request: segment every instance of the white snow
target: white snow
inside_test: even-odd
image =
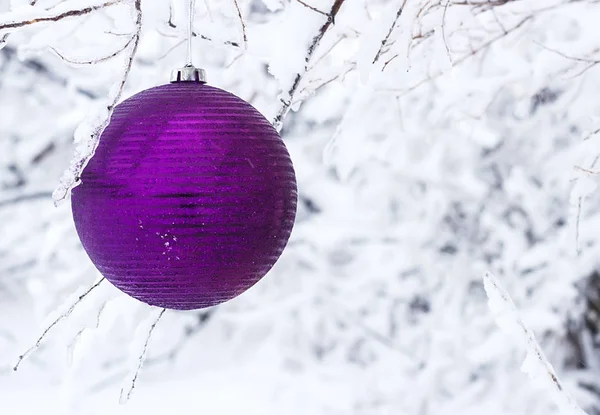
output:
[[[489,272],[483,275],[484,288],[488,297],[488,303],[499,327],[523,345],[526,353],[521,369],[525,373],[534,381],[544,386],[551,394],[555,402],[563,414],[570,415],[586,415],[569,393],[565,391],[554,370],[538,343],[534,335],[521,318],[511,298],[495,276]]]
[[[305,72],[282,130],[296,168],[300,192],[299,214],[290,244],[271,273],[244,295],[211,311],[207,320],[198,312],[167,312],[155,329],[133,394],[127,405],[119,405],[120,388],[126,386],[155,312],[104,283],[55,329],[15,374],[11,369],[15,357],[31,346],[57,308],[99,277],[78,241],[68,204],[54,209],[51,195],[66,168],[58,198],[71,186],[98,142],[90,138],[107,124],[109,104],[168,81],[170,71],[185,62],[185,1],[144,2],[141,44],[121,97],[120,84],[129,51],[97,65],[72,65],[60,59],[50,47],[74,61],[96,60],[111,54],[136,32],[132,0],[61,22],[33,24],[10,32],[0,60],[0,414],[194,414],[379,415],[404,414],[481,415],[559,415],[573,402],[558,406],[542,391],[549,373],[558,373],[565,391],[591,415],[600,409],[598,321],[589,305],[598,289],[587,285],[599,265],[600,209],[599,175],[576,169],[600,170],[599,66],[567,56],[596,60],[600,7],[593,0],[521,0],[495,6],[409,0],[377,63],[372,62],[402,0],[346,0]],[[296,73],[305,69],[306,48],[327,18],[294,0],[238,0],[247,26],[248,49],[242,48],[240,22],[232,2],[207,0],[196,3],[194,55],[196,65],[207,69],[210,84],[232,91],[253,104],[270,119],[279,111]],[[41,0],[30,8],[27,1],[0,1],[0,22],[52,15],[102,1]],[[513,331],[509,338],[495,325],[479,275],[490,269],[501,279],[519,312],[500,297],[500,320]],[[531,353],[523,369],[536,377],[531,381],[520,372],[532,332],[554,368],[552,372]],[[328,11],[334,1],[303,0],[319,10]],[[172,235],[164,235],[165,254],[178,243]],[[527,333],[517,322],[527,322]]]

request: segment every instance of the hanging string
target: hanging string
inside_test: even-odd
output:
[[[188,47],[187,52],[186,66],[193,66],[192,61],[192,49],[193,29],[193,25],[195,13],[195,0],[189,0],[189,13],[188,15],[189,19],[188,23],[187,44]]]

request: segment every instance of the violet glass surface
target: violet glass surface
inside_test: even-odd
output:
[[[133,96],[116,107],[110,123],[101,136],[99,147],[82,174],[82,184],[72,191],[72,210],[77,231],[87,253],[100,272],[113,284],[126,293],[150,305],[181,310],[204,308],[226,301],[242,293],[263,277],[275,263],[286,245],[292,229],[296,212],[297,190],[293,166],[286,147],[274,128],[257,110],[241,99],[225,91],[201,83],[179,82],[152,88]]]

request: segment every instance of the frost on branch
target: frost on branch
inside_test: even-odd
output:
[[[293,71],[290,88],[285,92],[281,98],[282,105],[278,112],[273,120],[273,124],[279,131],[282,127],[283,120],[294,103],[295,97],[301,82],[308,69],[314,54],[326,33],[335,21],[336,17],[343,5],[345,0],[334,0],[328,13],[325,14],[325,20],[314,33],[310,34],[310,39],[307,43],[306,50],[303,57],[304,63]],[[300,1],[300,6],[295,6],[301,8],[307,6]],[[293,7],[288,11],[288,16],[295,16],[291,14]],[[307,9],[314,12],[313,8],[308,7]],[[324,13],[317,13],[318,17]],[[289,76],[288,70],[286,75]],[[324,20],[321,16],[320,20]],[[272,66],[271,71],[274,71]]]
[[[143,365],[146,358],[148,346],[153,333],[165,312],[165,309],[161,309],[156,316],[151,316],[146,323],[139,325],[135,338],[139,340],[132,343],[130,347],[130,352],[131,360],[135,363],[126,380],[126,386],[122,387],[119,401],[122,404],[126,404],[129,400],[136,386],[136,383]]]
[[[136,0],[134,4],[136,17],[135,24],[135,31],[130,42],[121,51],[127,51],[121,78],[111,89],[108,99],[108,104],[103,106],[97,113],[86,122],[83,122],[77,129],[75,133],[75,141],[76,145],[75,154],[68,169],[64,173],[60,180],[58,187],[53,192],[53,199],[56,206],[68,197],[72,188],[80,184],[80,177],[85,167],[93,155],[99,143],[99,137],[108,124],[113,111],[115,107],[118,103],[122,95],[137,52],[142,28],[142,15],[141,0]]]
[[[81,289],[73,294],[60,309],[56,311],[52,317],[51,322],[42,332],[41,334],[32,346],[19,356],[13,367],[13,371],[17,371],[21,363],[37,350],[45,339],[56,325],[70,316],[78,305],[100,285],[105,279],[101,278],[90,287],[85,289]]]
[[[526,325],[519,315],[518,311],[509,295],[500,284],[497,278],[488,271],[483,277],[484,288],[488,297],[488,303],[499,327],[516,340],[525,345],[526,356],[522,366],[522,371],[527,374],[532,380],[541,384],[550,392],[554,401],[565,415],[588,415],[578,405],[572,397],[564,388],[557,376],[552,366],[545,356],[533,333]]]

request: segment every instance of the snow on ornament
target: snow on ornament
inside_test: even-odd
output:
[[[88,255],[99,271],[115,286],[132,297],[153,306],[181,310],[198,309],[215,305],[236,297],[260,280],[273,266],[286,246],[294,223],[297,201],[297,189],[294,169],[288,151],[276,130],[255,108],[233,94],[206,84],[203,71],[190,65],[174,72],[171,83],[143,91],[124,101],[115,108],[109,124],[101,135],[99,146],[81,175],[81,184],[72,190],[72,210],[77,232]]]

